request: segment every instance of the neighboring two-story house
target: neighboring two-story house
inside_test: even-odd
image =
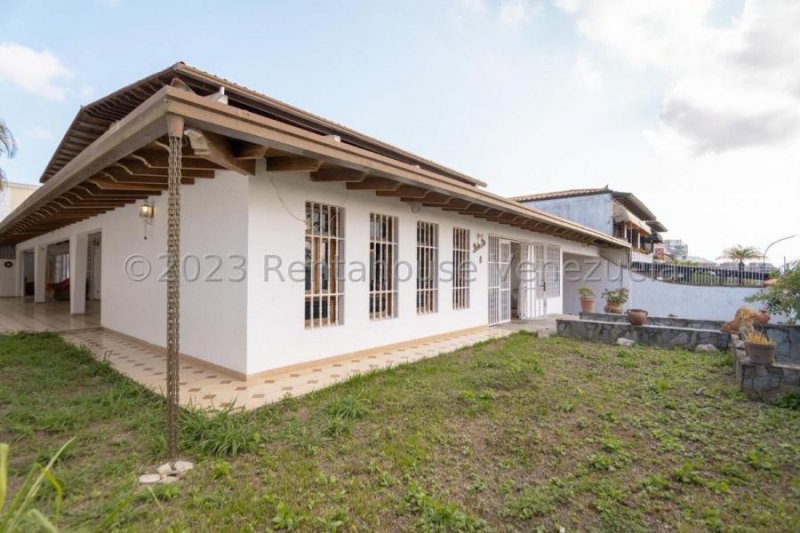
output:
[[[663,241],[661,233],[668,231],[650,209],[632,193],[611,190],[607,186],[602,188],[584,189],[575,189],[518,196],[510,198],[522,204],[581,224],[617,238],[625,240],[631,244],[632,261],[652,262],[654,257],[654,245]]]
[[[661,233],[668,231],[648,207],[632,193],[612,190],[607,187],[600,188],[567,190],[518,196],[511,199],[527,207],[548,213],[578,223],[607,235],[630,243],[630,248],[622,250],[602,250],[599,258],[582,251],[563,252],[563,311],[574,315],[580,311],[579,292],[580,287],[589,287],[599,297],[605,289],[627,288],[632,291],[630,271],[633,262],[653,263],[664,259],[664,254],[657,253],[662,241]]]

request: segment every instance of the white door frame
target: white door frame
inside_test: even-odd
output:
[[[546,315],[546,298],[544,297],[543,286],[544,279],[543,270],[544,247],[541,243],[523,242],[521,243],[522,258],[520,272],[520,319],[537,319]]]
[[[511,322],[511,274],[510,270],[512,261],[511,246],[512,240],[490,235],[488,247],[488,319],[489,325]]]

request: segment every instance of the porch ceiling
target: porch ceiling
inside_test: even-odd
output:
[[[139,94],[138,87],[128,87],[102,100],[103,115],[109,120],[105,131],[93,140],[85,136],[85,147],[70,140],[83,135],[85,125],[73,126],[65,137],[60,148],[43,177],[45,184],[0,224],[0,244],[14,244],[167,190],[167,115],[183,116],[186,130],[182,177],[184,186],[199,180],[213,178],[217,170],[225,169],[245,174],[254,174],[259,161],[265,161],[265,168],[272,172],[310,172],[313,182],[343,182],[348,189],[375,191],[376,195],[416,203],[583,243],[611,247],[628,248],[628,243],[572,222],[523,206],[518,203],[476,187],[475,182],[457,178],[435,168],[381,153],[373,147],[362,147],[334,135],[295,125],[232,105],[220,91],[202,96],[177,76],[138,104],[115,94]],[[161,79],[146,78],[141,98]],[[75,152],[64,159],[65,145]]]

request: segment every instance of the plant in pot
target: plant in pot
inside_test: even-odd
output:
[[[642,326],[647,324],[648,311],[641,309],[629,309],[627,312],[627,317],[630,324],[636,326]]]
[[[748,357],[751,363],[756,364],[770,365],[774,363],[774,356],[776,345],[775,341],[771,340],[764,332],[753,330],[749,330],[744,335],[745,348]]]
[[[613,290],[607,289],[603,291],[602,295],[606,300],[606,304],[603,310],[607,313],[623,314],[623,305],[628,301],[629,293],[628,289],[624,288]]]
[[[587,287],[580,287],[578,290],[581,307],[581,311],[587,313],[593,313],[595,309],[595,305],[596,301],[594,292],[591,288]]]

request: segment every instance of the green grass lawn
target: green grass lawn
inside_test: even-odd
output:
[[[542,339],[522,333],[425,361],[359,377],[317,393],[244,414],[224,413],[210,419],[197,412],[184,413],[183,453],[199,464],[186,480],[150,491],[135,484],[137,475],[154,469],[163,453],[163,400],[48,333],[0,336],[0,442],[11,443],[10,483],[13,492],[33,463],[46,461],[68,438],[77,437],[55,466],[65,493],[59,523],[66,530],[94,529],[106,518],[118,529],[161,531],[368,530],[559,530],[732,530],[796,531],[800,526],[800,411],[749,401],[735,388],[729,356],[640,348],[628,349],[556,338]],[[35,504],[47,514],[53,513],[52,490],[43,492]]]

